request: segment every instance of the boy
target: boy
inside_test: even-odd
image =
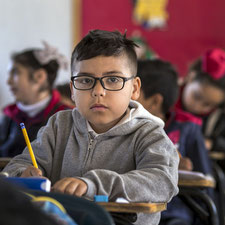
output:
[[[114,201],[120,196],[131,202],[168,202],[178,191],[177,185],[179,157],[175,148],[163,130],[163,122],[150,114],[139,104],[133,100],[138,99],[140,87],[140,79],[135,76],[137,71],[137,57],[134,49],[135,44],[124,35],[116,31],[112,32],[100,30],[94,30],[84,37],[72,53],[71,68],[72,73],[71,82],[71,97],[77,106],[74,110],[56,113],[49,121],[47,125],[40,130],[36,141],[32,145],[40,169],[32,168],[29,154],[27,150],[21,155],[12,160],[4,170],[12,176],[47,176],[53,184],[52,190],[93,199],[94,195],[108,195],[110,201]],[[140,214],[135,224],[158,224],[160,217],[160,213],[146,215]]]
[[[139,98],[138,100],[149,112],[165,121],[165,130],[167,134],[173,142],[181,154],[182,155],[178,169],[199,171],[205,174],[210,174],[212,171],[210,163],[204,143],[204,140],[201,131],[201,127],[197,124],[193,123],[191,114],[184,112],[180,110],[174,111],[172,109],[177,99],[178,93],[177,75],[176,71],[170,63],[158,59],[153,60],[144,60],[138,62],[138,75],[141,79],[142,85]],[[194,218],[193,212],[181,201],[179,197],[175,197],[168,205],[167,211],[162,212],[162,219],[160,223],[162,225],[182,225],[193,224]]]

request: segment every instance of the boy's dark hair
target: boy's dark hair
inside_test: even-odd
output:
[[[33,72],[39,69],[44,69],[47,73],[48,84],[48,88],[51,90],[53,86],[55,80],[57,76],[58,68],[59,70],[59,65],[57,61],[56,60],[52,60],[46,64],[45,65],[41,65],[33,53],[39,49],[29,49],[21,52],[15,53],[11,56],[12,61],[16,63],[20,64],[25,67],[28,68],[29,72],[30,79],[32,80],[33,78]]]
[[[211,75],[207,73],[202,70],[202,60],[200,59],[198,59],[191,65],[189,69],[189,73],[192,72],[194,72],[193,81],[196,81],[200,83],[207,84],[214,86],[222,90],[223,91],[225,91],[225,75],[221,78],[217,80],[213,79]]]
[[[137,76],[139,76],[141,80],[142,85],[141,86],[142,91],[143,89],[144,96],[145,98],[149,98],[155,94],[161,94],[163,98],[162,110],[165,114],[169,112],[170,108],[174,105],[177,99],[179,90],[177,81],[178,77],[177,73],[175,69],[172,65],[171,63],[158,59],[153,59],[151,60],[142,60],[138,61],[138,65]]]
[[[123,36],[119,31],[114,31],[96,30],[92,30],[81,40],[75,48],[72,54],[71,63],[71,70],[72,72],[75,67],[76,60],[77,61],[87,60],[98,56],[120,56],[125,53],[130,61],[130,65],[133,75],[136,75],[137,69],[137,58],[135,50],[135,46],[138,47],[133,41],[126,38],[126,32]]]

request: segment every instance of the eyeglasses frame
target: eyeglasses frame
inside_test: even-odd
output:
[[[128,78],[127,77],[115,76],[106,76],[102,77],[98,78],[100,77],[95,77],[88,75],[80,75],[76,76],[72,76],[71,79],[72,84],[75,89],[83,91],[90,90],[94,88],[98,80],[99,80],[102,86],[105,90],[112,91],[119,91],[123,89],[124,87],[126,82],[130,80],[135,78],[135,76],[132,76]],[[104,84],[105,83],[101,80],[108,77],[114,77],[123,79],[123,87],[122,85],[121,89],[115,90],[113,90],[105,88]],[[94,79],[95,80],[92,87],[87,89],[84,89],[76,88],[74,84],[74,79],[78,77],[89,77]]]

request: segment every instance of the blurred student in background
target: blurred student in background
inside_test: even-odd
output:
[[[189,72],[186,78],[185,82],[182,87],[180,97],[176,107],[192,113],[200,123],[203,123],[203,133],[205,137],[205,143],[208,150],[219,151],[225,152],[225,113],[224,109],[225,91],[225,51],[219,48],[215,48],[207,51],[197,60],[191,65]],[[223,169],[225,170],[225,165],[223,165]]]
[[[140,96],[138,100],[150,113],[161,118],[165,123],[165,131],[177,148],[181,155],[179,169],[186,170],[192,170],[201,172],[205,174],[212,174],[211,164],[209,160],[207,152],[205,148],[204,141],[201,130],[201,127],[192,120],[192,115],[181,110],[174,111],[173,107],[177,99],[179,90],[177,80],[178,76],[176,71],[170,63],[158,59],[153,60],[143,60],[138,62],[138,71],[137,73],[140,78],[142,83]],[[168,209],[162,213],[161,225],[192,225],[196,218],[193,213],[182,201],[179,197],[174,197],[168,205]]]
[[[58,111],[70,108],[70,107],[61,102],[59,92],[53,89],[53,85],[58,73],[59,69],[62,68],[66,69],[67,61],[65,57],[58,53],[57,49],[50,46],[44,41],[44,49],[38,48],[27,49],[21,52],[16,53],[11,56],[11,63],[9,67],[9,71],[8,84],[16,102],[3,108],[3,115],[0,119],[0,157],[12,157],[22,152],[26,145],[20,128],[20,122],[26,123],[25,124],[28,134],[31,141],[35,139],[38,131],[41,126],[45,125],[49,117]]]
[[[72,108],[75,107],[75,103],[73,102],[71,98],[70,83],[68,82],[69,83],[65,83],[56,85],[56,88],[59,92],[61,96],[61,102],[62,102],[67,105],[71,106]]]

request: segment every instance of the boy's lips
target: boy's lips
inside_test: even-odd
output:
[[[104,110],[108,108],[104,105],[102,104],[101,104],[95,104],[91,106],[90,109],[95,110]]]

